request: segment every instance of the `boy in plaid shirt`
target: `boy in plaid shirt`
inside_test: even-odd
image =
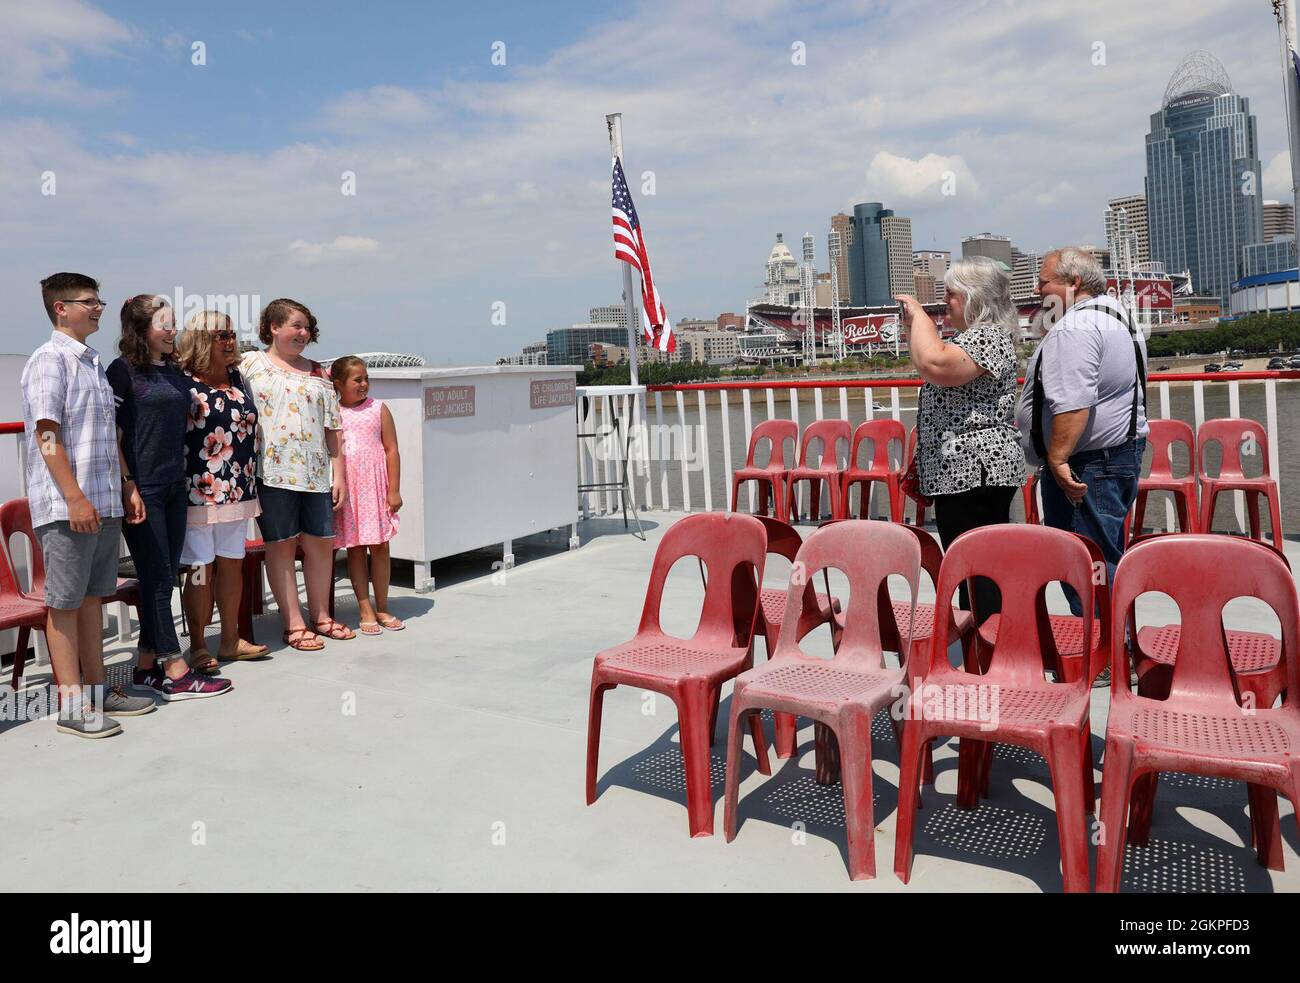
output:
[[[122,728],[109,716],[138,715],[155,709],[152,699],[128,696],[118,687],[105,692],[100,599],[116,594],[120,532],[124,513],[128,522],[144,521],[144,508],[130,475],[125,474],[117,444],[113,395],[98,353],[85,342],[97,330],[104,307],[95,280],[82,274],[58,273],[42,281],[42,301],[54,327],[51,338],[32,355],[22,373],[26,442],[26,482],[33,527],[45,558],[48,643],[52,667],[61,693],[57,731],[91,739],[119,734]]]

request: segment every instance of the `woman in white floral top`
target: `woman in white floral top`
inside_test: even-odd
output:
[[[256,405],[260,443],[257,488],[262,511],[258,521],[266,547],[268,577],[283,620],[285,643],[300,651],[317,651],[325,646],[318,635],[340,640],[354,638],[354,632],[328,615],[328,595],[334,566],[333,512],[347,497],[339,432],[342,423],[337,394],[318,363],[304,357],[303,349],[319,339],[317,320],[303,304],[284,298],[272,301],[262,312],[258,335],[268,349],[245,354],[239,368]],[[298,600],[294,564],[298,546],[302,546],[309,613],[314,632],[304,623]]]

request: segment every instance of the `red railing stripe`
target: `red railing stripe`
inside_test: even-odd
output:
[[[806,380],[699,383],[659,385],[647,385],[647,392],[659,392],[707,390],[773,389],[788,390],[793,389],[878,388],[918,388],[923,384],[921,379],[913,377],[901,379]],[[1148,378],[1148,385],[1164,381],[1176,382],[1199,381],[1225,383],[1236,381],[1256,381],[1269,379],[1300,380],[1300,370],[1278,370],[1274,371],[1242,371],[1226,373],[1153,373]],[[1025,379],[1021,378],[1017,381],[1022,385]]]
[[[24,433],[24,425],[22,421],[16,422],[0,422],[0,435],[15,435]]]

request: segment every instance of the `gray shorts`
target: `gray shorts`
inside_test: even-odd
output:
[[[35,529],[43,554],[46,578],[45,601],[47,607],[66,610],[78,608],[87,597],[111,597],[117,592],[121,528],[121,518],[102,519],[99,533],[78,533],[72,531],[68,522],[61,520],[41,525]]]

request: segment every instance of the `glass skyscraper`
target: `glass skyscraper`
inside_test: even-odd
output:
[[[1243,247],[1263,240],[1262,188],[1255,119],[1250,113],[1248,99],[1234,93],[1223,65],[1206,52],[1194,52],[1182,60],[1166,88],[1161,110],[1151,116],[1151,131],[1146,138],[1146,193],[1151,260],[1163,263],[1168,272],[1189,271],[1194,290],[1200,295],[1219,297],[1226,311],[1232,282],[1243,275]]]
[[[855,204],[852,221],[853,235],[848,252],[848,267],[851,302],[854,306],[873,305],[886,305],[891,302],[889,253],[888,244],[882,232],[882,219],[894,216],[894,212],[879,202]],[[909,241],[907,251],[910,257],[911,247]]]

